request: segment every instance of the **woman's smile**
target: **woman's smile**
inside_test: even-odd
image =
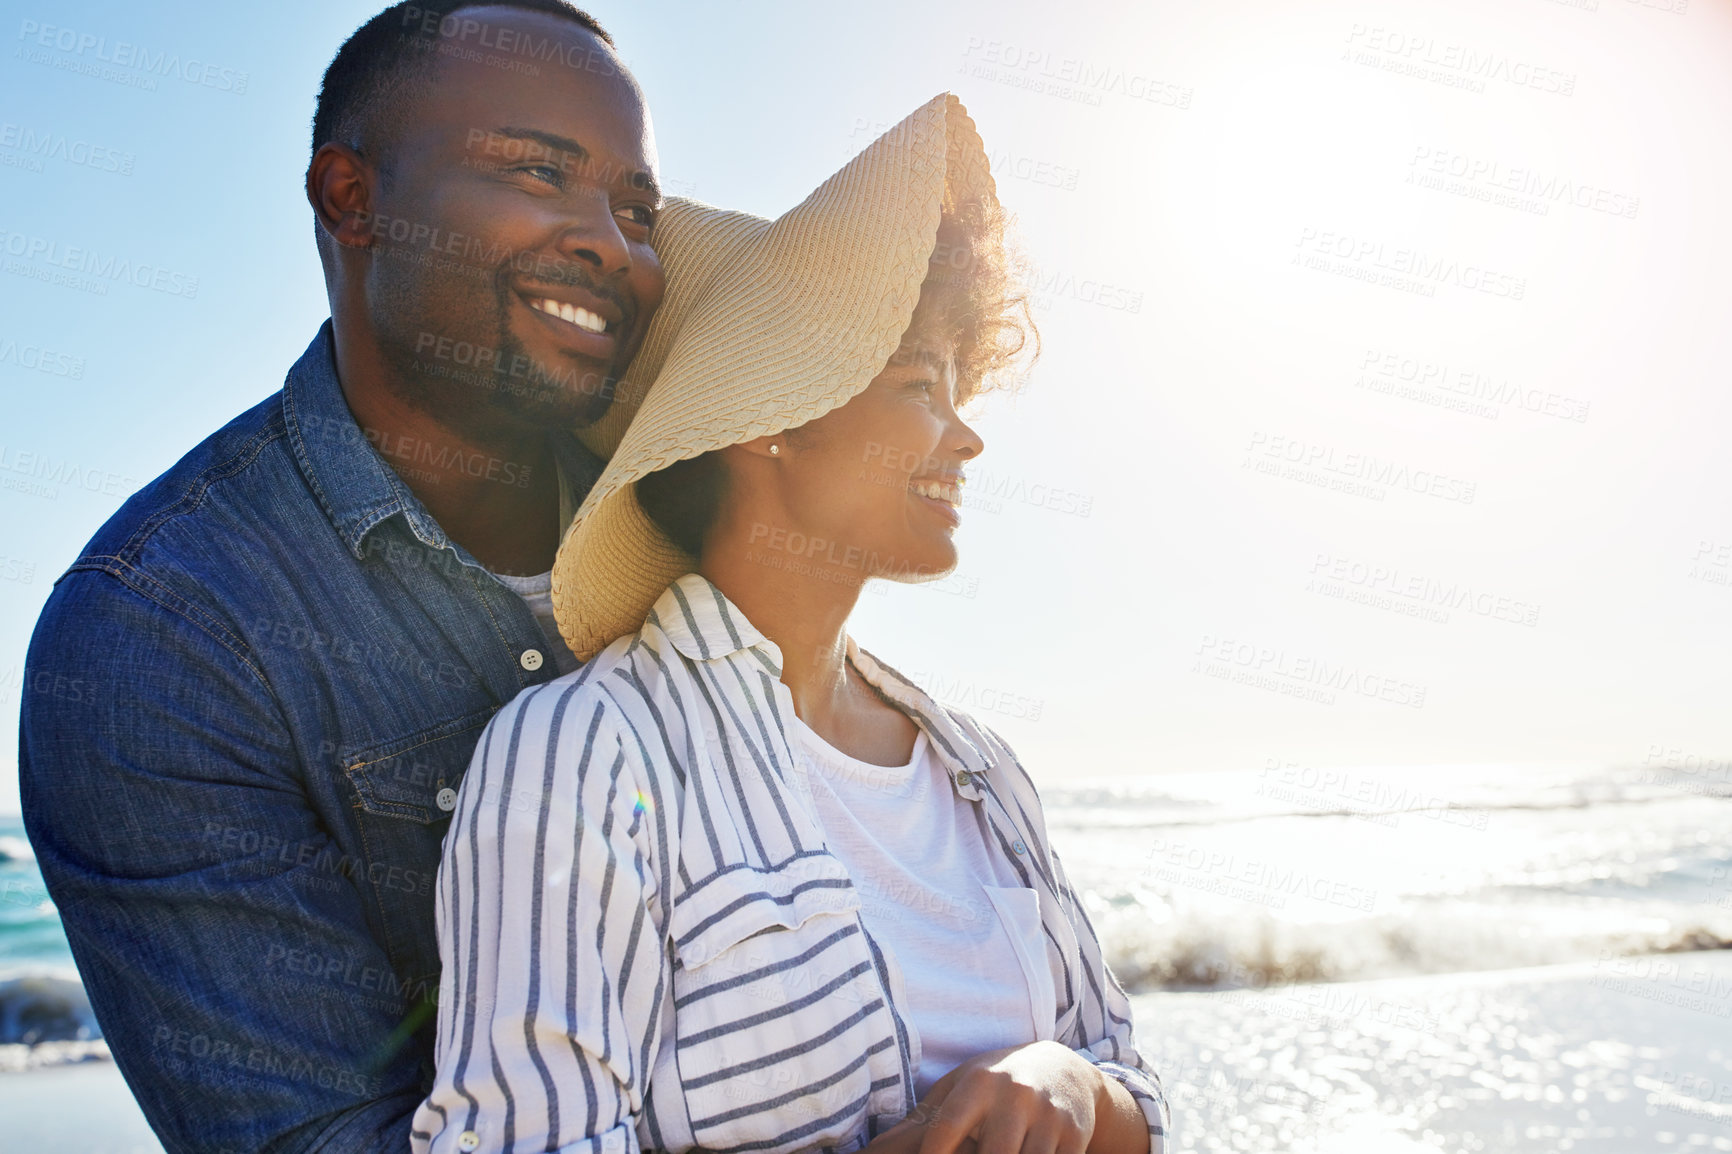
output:
[[[932,477],[918,477],[909,479],[908,488],[912,496],[922,505],[932,510],[952,527],[960,524],[961,489],[964,479],[960,472]]]

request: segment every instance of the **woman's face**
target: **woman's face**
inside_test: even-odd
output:
[[[764,440],[781,443],[775,474],[789,522],[785,536],[774,532],[783,526],[753,524],[751,545],[787,564],[789,557],[824,569],[905,580],[933,577],[953,569],[958,559],[952,535],[959,522],[963,465],[983,451],[983,441],[955,412],[955,361],[948,348],[908,340],[876,378],[850,401],[806,425]]]

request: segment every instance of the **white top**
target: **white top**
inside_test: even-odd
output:
[[[828,850],[843,862],[860,896],[862,916],[873,935],[885,943],[901,973],[922,1047],[915,1093],[923,1096],[936,1080],[976,1053],[1052,1037],[1050,1001],[1044,1023],[1035,1021],[1036,1010],[1018,943],[1045,956],[1036,891],[1023,887],[1009,866],[997,865],[987,851],[987,830],[978,805],[956,794],[924,731],[918,733],[909,764],[897,767],[873,765],[841,753],[795,716],[787,736],[806,784],[797,786],[812,804]]]
[[[558,628],[551,600],[551,570],[528,577],[491,573],[494,577],[520,597],[533,614],[548,643],[548,652],[561,675],[575,671],[581,664],[564,640]],[[574,516],[578,502],[565,473],[555,457],[556,479],[560,496],[559,521],[561,541]]]
[[[548,651],[559,673],[563,675],[579,668],[581,664],[564,640],[558,629],[551,600],[551,570],[541,574],[525,577],[494,573],[493,576],[519,596],[533,614],[547,641]]]

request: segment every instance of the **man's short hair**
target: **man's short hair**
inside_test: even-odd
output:
[[[354,32],[339,49],[324,74],[312,124],[312,153],[330,141],[350,145],[377,162],[382,161],[401,125],[399,112],[410,102],[410,90],[430,74],[442,44],[449,42],[456,48],[470,47],[467,32],[454,16],[463,9],[499,7],[553,15],[584,28],[612,49],[613,40],[592,16],[564,0],[433,0],[420,4],[401,2],[384,9]]]

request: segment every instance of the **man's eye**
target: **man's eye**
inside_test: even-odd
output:
[[[645,228],[651,227],[654,223],[655,215],[652,209],[644,205],[629,205],[616,210],[618,213],[626,215],[633,223]]]
[[[556,166],[548,165],[529,165],[518,169],[517,171],[543,181],[556,187],[560,186],[562,182],[562,174]]]

